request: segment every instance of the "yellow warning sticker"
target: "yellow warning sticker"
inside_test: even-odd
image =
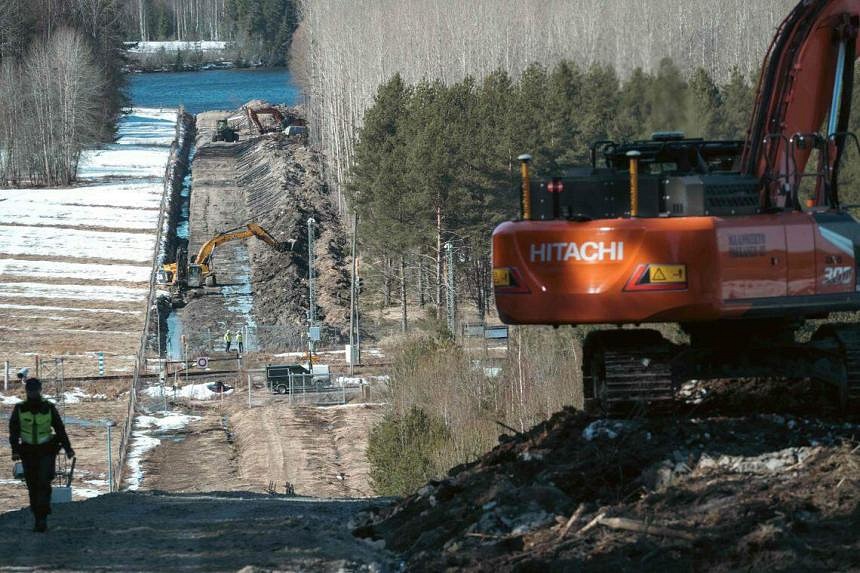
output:
[[[511,282],[510,271],[508,268],[493,268],[493,285],[496,287],[504,287],[511,286]]]
[[[682,283],[686,282],[686,265],[649,265],[649,283]]]

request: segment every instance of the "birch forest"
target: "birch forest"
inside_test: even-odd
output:
[[[124,0],[124,6],[127,17],[127,27],[126,36],[129,41],[174,40],[182,41],[215,40],[232,41],[244,59],[259,61],[265,65],[285,65],[291,38],[297,24],[297,13],[294,0]]]
[[[729,81],[733,68],[748,76],[758,68],[775,28],[797,0],[695,0],[684,2],[673,0],[469,0],[300,0],[301,25],[293,40],[293,71],[306,90],[314,134],[328,159],[329,174],[340,209],[346,208],[341,191],[354,158],[354,146],[364,110],[370,105],[378,86],[398,72],[408,85],[426,78],[451,84],[470,75],[480,80],[498,68],[515,78],[533,61],[550,66],[566,58],[586,69],[594,63],[610,64],[623,79],[637,68],[652,72],[664,57],[670,57],[686,75],[701,66],[718,84]]]
[[[75,180],[80,152],[89,144],[112,139],[116,120],[124,103],[121,48],[122,44],[122,7],[114,0],[0,0],[0,186],[63,185]]]

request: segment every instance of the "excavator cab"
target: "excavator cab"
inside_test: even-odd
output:
[[[203,270],[201,265],[193,263],[189,265],[188,270],[187,282],[189,287],[193,288],[197,288],[203,286],[204,282],[204,275]]]

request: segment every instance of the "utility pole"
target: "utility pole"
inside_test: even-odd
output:
[[[454,287],[454,266],[453,245],[450,241],[445,243],[447,270],[447,326],[452,336],[455,336],[455,305],[456,303]]]
[[[312,370],[313,360],[314,341],[312,340],[311,331],[315,325],[316,321],[315,296],[314,255],[314,245],[315,241],[314,228],[316,221],[310,216],[307,221],[308,231],[308,274],[309,296],[308,321],[308,362]]]
[[[355,333],[357,309],[357,280],[356,253],[357,231],[357,212],[353,211],[352,239],[352,254],[351,277],[350,316],[350,322],[349,343],[350,347],[349,374],[354,375],[356,357],[357,355],[355,347],[356,339]]]

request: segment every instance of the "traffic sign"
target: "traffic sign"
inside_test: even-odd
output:
[[[196,366],[199,368],[204,369],[202,368],[207,368],[209,363],[209,358],[204,356],[203,356],[196,358]]]

